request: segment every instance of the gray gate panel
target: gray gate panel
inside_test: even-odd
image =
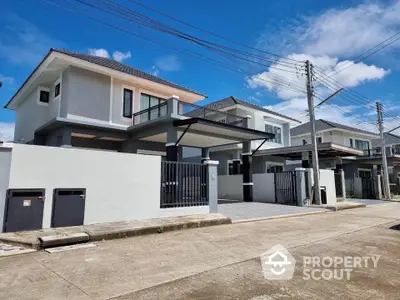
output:
[[[84,221],[85,204],[86,194],[86,189],[55,189],[53,195],[53,207],[52,212],[51,227],[57,227],[78,226],[83,225]]]
[[[296,171],[285,171],[283,172],[278,172],[274,173],[275,198],[275,203],[281,204],[292,205],[297,205],[297,201],[296,178]]]
[[[34,190],[30,189],[9,189],[7,195],[4,218],[3,229],[4,232],[12,232],[30,230],[36,230],[42,228],[44,201],[45,190],[43,189]]]

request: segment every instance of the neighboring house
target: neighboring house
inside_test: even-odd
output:
[[[388,158],[389,156],[389,161],[392,161],[392,165],[388,167],[389,169],[389,180],[393,183],[397,183],[400,187],[400,159],[396,160],[395,158],[400,155],[400,136],[396,135],[392,133],[385,133],[384,135],[386,147],[386,153]],[[373,154],[378,155],[381,153],[381,140],[377,139],[372,141],[372,146],[374,150]]]
[[[300,121],[284,115],[277,113],[265,108],[231,96],[221,100],[210,103],[204,106],[206,108],[226,112],[230,114],[243,117],[248,118],[249,127],[256,130],[274,134],[274,138],[265,141],[261,140],[257,141],[252,141],[251,151],[275,148],[279,147],[290,146],[290,129],[291,125],[300,123]],[[218,171],[220,175],[232,175],[241,173],[240,169],[241,163],[242,144],[235,144],[213,148],[210,154],[210,158],[214,160],[218,160],[220,163]],[[285,163],[285,159],[271,156],[253,156],[253,173],[270,173],[283,170]],[[218,117],[215,118],[218,122]]]
[[[317,143],[332,143],[364,151],[362,156],[355,156],[343,157],[342,161],[346,179],[347,178],[359,177],[364,178],[371,178],[374,172],[379,174],[382,163],[380,151],[377,147],[379,138],[378,134],[352,127],[325,120],[320,119],[316,121]],[[302,145],[311,143],[310,123],[306,123],[294,128],[291,130],[292,140],[292,145]],[[320,168],[334,168],[335,164],[334,159],[326,160],[320,159]],[[393,166],[394,160],[388,159],[389,165]],[[390,151],[387,157],[391,157]]]

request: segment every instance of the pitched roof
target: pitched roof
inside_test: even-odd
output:
[[[376,135],[377,137],[377,133],[375,133],[363,130],[345,125],[325,120],[321,119],[317,119],[315,123],[316,129],[317,132],[329,129],[341,129],[358,133],[372,135]],[[309,133],[311,132],[310,123],[311,122],[307,122],[291,129],[291,136],[296,136]]]
[[[386,144],[400,144],[400,136],[396,135],[392,133],[385,133],[384,136],[385,136],[385,140]]]
[[[204,107],[216,110],[218,110],[238,104],[247,107],[258,110],[287,119],[300,123],[302,123],[300,121],[290,117],[267,109],[263,107],[237,98],[233,96],[232,96],[225,98],[218,101],[212,102],[204,106]]]
[[[197,94],[206,97],[208,97],[205,95],[187,88],[176,84],[161,78],[145,72],[135,68],[131,66],[117,61],[110,58],[101,57],[88,54],[81,53],[69,51],[70,50],[52,48],[50,51],[61,53],[69,56],[84,60],[88,62],[96,64],[105,67],[144,79],[168,86],[188,92]]]
[[[121,63],[115,60],[108,58],[96,56],[88,54],[80,53],[62,49],[51,48],[50,50],[40,63],[29,76],[11,99],[5,106],[5,109],[16,96],[22,88],[39,68],[52,52],[56,52],[76,58],[98,65],[121,72],[151,81],[157,83],[161,84],[184,91],[196,94],[204,97],[208,97],[205,95],[187,88],[176,84],[169,81],[145,72],[135,68],[129,65]]]

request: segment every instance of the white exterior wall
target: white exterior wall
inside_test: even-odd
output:
[[[38,99],[39,95],[38,89],[35,89],[18,108],[16,112],[16,124],[15,128],[14,141],[18,141],[26,143],[32,141],[34,138],[34,131],[39,127],[43,125],[47,122],[48,118],[48,114],[49,108],[47,105],[42,105],[38,103]]]
[[[6,193],[9,183],[9,178],[11,162],[11,150],[9,149],[0,149],[0,232],[2,232],[3,226],[4,215],[3,213],[5,209]]]
[[[218,176],[218,198],[221,199],[242,200],[243,200],[243,196],[242,175],[222,175]]]
[[[242,175],[219,175],[218,178],[218,198],[223,199],[239,200],[243,200],[243,187],[242,183],[243,177]],[[263,174],[253,174],[253,198],[255,201],[266,202],[275,202],[274,174],[261,173]]]
[[[49,228],[51,221],[53,189],[58,188],[86,188],[86,203],[84,221],[85,225],[104,222],[122,221],[172,216],[209,213],[209,206],[160,209],[160,195],[161,157],[126,153],[118,153],[70,148],[64,148],[14,144],[12,148],[11,164],[8,183],[3,179],[0,171],[0,193],[3,185],[13,189],[28,188],[46,188],[46,196],[43,217],[43,228]],[[1,151],[0,163],[8,158]],[[4,203],[0,203],[0,210],[4,212]]]
[[[253,184],[254,182],[253,191],[253,197],[255,201],[274,203],[275,203],[275,195],[274,178],[274,174],[272,173],[264,173],[260,174],[254,174],[253,177]]]
[[[336,144],[345,146],[350,147],[350,138],[362,140],[370,142],[370,148],[371,146],[371,137],[364,134],[347,132],[339,130],[329,130],[331,131],[317,132],[317,137],[322,137],[322,143],[330,142]],[[297,136],[291,138],[291,144],[294,146],[303,145],[303,140],[307,140],[307,144],[311,144],[311,133],[306,135]]]

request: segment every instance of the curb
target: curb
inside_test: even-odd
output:
[[[143,227],[123,228],[117,228],[113,230],[101,230],[91,229],[81,230],[78,232],[65,233],[57,235],[47,236],[40,236],[35,239],[27,240],[20,238],[11,237],[9,238],[0,238],[0,241],[6,243],[18,246],[28,247],[38,250],[53,247],[70,245],[82,243],[109,240],[123,238],[146,235],[166,232],[186,229],[206,227],[219,225],[232,224],[232,220],[228,217],[224,216],[217,219],[190,221],[182,221],[173,223]]]
[[[326,211],[319,211],[303,213],[290,214],[284,215],[272,216],[268,217],[264,217],[248,219],[233,221],[232,220],[232,224],[247,223],[251,222],[262,221],[278,219],[284,219],[288,218],[299,217],[303,216],[321,214],[330,212],[332,212],[328,210]]]

